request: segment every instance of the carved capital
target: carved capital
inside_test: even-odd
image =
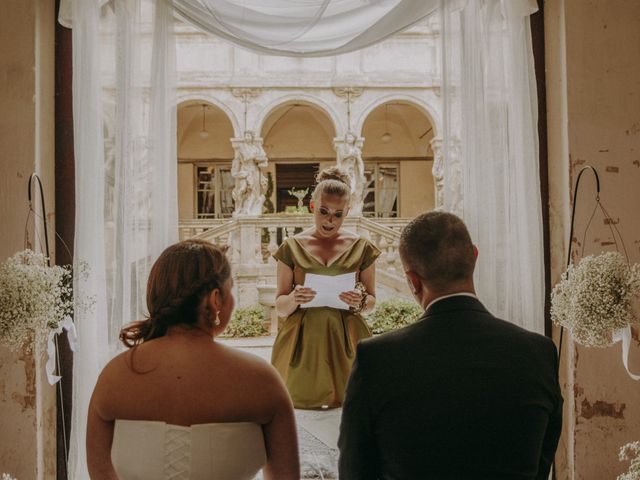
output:
[[[364,88],[362,87],[333,87],[332,90],[336,96],[343,98],[350,99],[356,98],[362,95]]]
[[[245,101],[255,98],[261,94],[263,89],[255,87],[232,87],[231,90],[232,95]]]

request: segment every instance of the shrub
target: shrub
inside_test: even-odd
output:
[[[265,319],[264,308],[258,304],[253,306],[237,308],[233,314],[231,320],[223,333],[224,337],[252,337],[264,335],[269,333],[264,325]]]
[[[374,334],[379,334],[398,329],[408,325],[416,321],[423,312],[422,308],[414,302],[400,299],[392,299],[379,302],[371,313],[366,316],[366,320]]]

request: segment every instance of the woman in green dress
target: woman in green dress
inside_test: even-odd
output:
[[[337,167],[323,170],[317,177],[317,185],[312,195],[314,226],[284,241],[274,255],[277,260],[277,280],[276,309],[280,317],[287,317],[278,334],[273,347],[272,363],[282,376],[296,408],[334,408],[342,405],[346,385],[355,354],[357,341],[372,335],[361,314],[372,309],[375,304],[375,260],[381,252],[368,240],[340,227],[348,213],[350,197],[349,177]],[[304,286],[306,273],[333,276],[356,271],[357,283],[352,290],[342,292],[339,296],[345,308],[319,307],[303,308],[317,293]]]

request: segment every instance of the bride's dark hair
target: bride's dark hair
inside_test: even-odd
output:
[[[130,348],[149,340],[163,336],[169,327],[178,324],[195,326],[201,314],[202,299],[216,288],[223,294],[223,286],[230,276],[230,265],[223,251],[209,242],[198,240],[186,240],[173,245],[164,250],[152,267],[147,284],[147,307],[150,315],[144,320],[134,322],[122,329],[119,337],[125,346]]]

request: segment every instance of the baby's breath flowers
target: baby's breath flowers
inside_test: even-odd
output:
[[[587,256],[580,261],[577,266],[570,265],[552,292],[551,317],[553,322],[570,330],[575,340],[582,345],[592,347],[606,347],[613,344],[613,333],[638,321],[631,302],[640,292],[640,265],[629,266],[622,255],[617,252],[608,252],[595,256]]]
[[[620,461],[631,460],[631,463],[628,471],[618,476],[616,480],[640,480],[640,441],[636,441],[625,445],[620,449],[619,456]]]
[[[27,351],[31,351],[35,342],[46,342],[49,331],[58,327],[59,322],[73,313],[73,302],[71,274],[70,269],[57,266],[47,266],[45,256],[30,250],[25,250],[12,256],[0,265],[0,343],[12,350],[16,351],[24,347]]]

